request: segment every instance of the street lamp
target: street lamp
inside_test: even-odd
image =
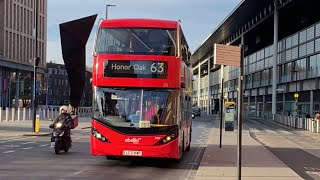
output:
[[[106,19],[108,19],[108,7],[115,7],[116,5],[107,4],[106,7]]]
[[[36,97],[36,77],[37,73],[36,72],[38,65],[40,61],[40,57],[38,57],[38,23],[39,7],[38,3],[39,4],[38,0],[36,0],[35,9],[35,43],[35,57],[33,60],[33,86],[32,101],[31,106],[32,104],[33,113],[33,117],[32,122],[33,132],[35,132],[35,129],[36,113],[35,101]]]

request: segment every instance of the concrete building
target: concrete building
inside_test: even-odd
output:
[[[244,48],[244,79],[243,83],[244,93],[243,102],[244,116],[250,116],[268,118],[273,118],[275,114],[294,115],[304,116],[306,114],[312,115],[320,110],[320,89],[319,85],[320,71],[320,13],[314,1],[296,0],[266,0],[262,1],[250,0],[243,0],[225,19],[207,39],[196,49],[191,58],[194,73],[193,92],[193,97],[194,103],[199,105],[203,109],[210,113],[214,110],[219,111],[219,106],[221,99],[237,102],[237,94],[239,71],[238,67],[223,66],[213,64],[214,48],[214,43],[238,46],[242,44]],[[223,77],[223,90],[221,93],[221,77]],[[297,102],[293,94],[299,94]]]
[[[43,73],[46,66],[46,54],[47,20],[47,0],[0,0],[0,107],[6,107],[14,105],[17,106],[20,104],[15,102],[23,100],[30,101],[32,96],[32,89],[30,89],[33,79],[33,70],[34,58],[38,56],[40,59],[38,70],[37,79],[40,83],[40,88],[44,89]],[[38,53],[36,56],[36,33],[38,38]],[[35,30],[37,24],[38,31]],[[36,14],[38,14],[38,18],[36,18]]]
[[[47,73],[46,78],[48,86],[47,87],[47,92],[49,93],[45,93],[41,96],[39,104],[43,105],[54,106],[68,105],[70,101],[70,85],[68,75],[64,65],[62,64],[58,64],[50,62],[51,63],[47,63]],[[91,72],[87,70],[85,74],[85,85],[79,107],[88,107],[92,105],[92,86],[90,80],[92,76]]]

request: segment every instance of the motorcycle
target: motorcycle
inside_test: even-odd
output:
[[[49,128],[53,129],[52,135],[51,138],[51,148],[54,148],[56,154],[60,154],[60,150],[64,150],[66,153],[71,147],[71,139],[70,135],[71,134],[67,135],[66,130],[69,129],[68,123],[71,121],[69,120],[64,123],[58,122],[49,126]]]

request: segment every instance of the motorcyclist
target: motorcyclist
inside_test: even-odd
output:
[[[69,143],[73,142],[71,140],[70,132],[70,128],[71,126],[70,121],[66,124],[65,123],[69,120],[73,120],[72,119],[72,118],[70,114],[69,115],[68,107],[66,106],[61,106],[59,110],[59,116],[54,120],[53,124],[55,124],[59,122],[63,124],[65,124],[65,136],[68,139],[66,139]]]

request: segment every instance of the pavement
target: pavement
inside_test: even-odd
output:
[[[200,164],[199,168],[194,178],[195,179],[207,180],[218,179],[237,179],[237,130],[233,131],[223,131],[222,140],[222,148],[219,148],[220,121],[216,120],[213,126],[211,138],[208,139],[208,143]],[[251,137],[248,131],[243,131],[242,136],[242,171],[241,169],[242,179],[254,180],[258,179],[265,180],[273,179],[282,180],[288,180],[303,179],[262,145]]]

